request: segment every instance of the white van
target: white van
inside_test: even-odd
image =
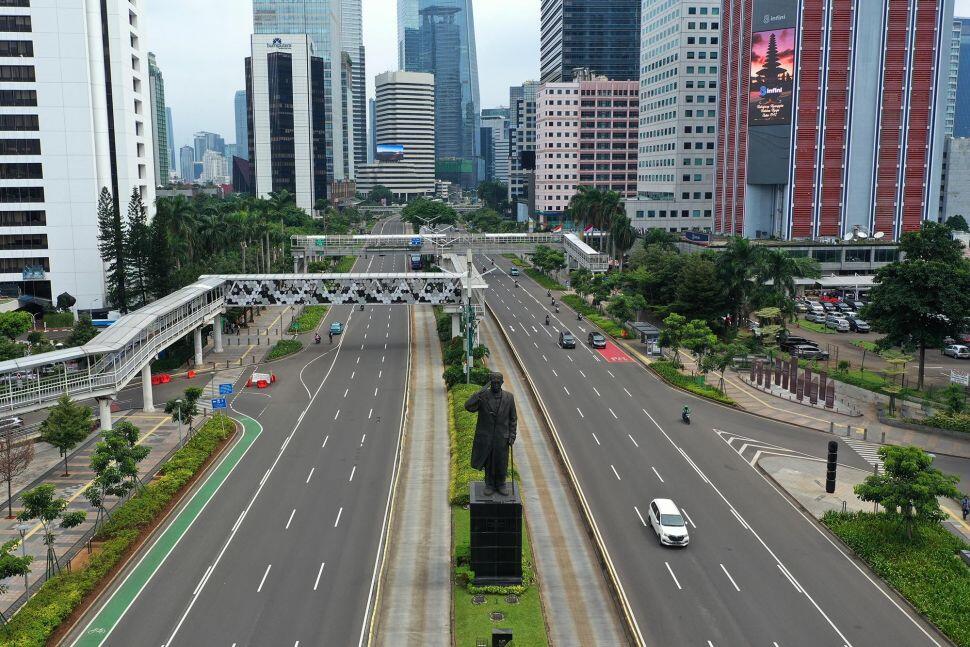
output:
[[[650,503],[648,515],[650,524],[661,544],[667,546],[687,546],[689,542],[689,537],[684,517],[671,499],[655,499]]]

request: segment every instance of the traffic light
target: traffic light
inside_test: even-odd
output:
[[[828,450],[826,478],[826,484],[825,488],[827,493],[831,494],[835,492],[836,482],[836,473],[838,446],[838,442],[833,440],[828,442]]]

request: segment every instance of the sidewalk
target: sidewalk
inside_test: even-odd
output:
[[[861,417],[837,413],[803,405],[773,396],[744,382],[735,374],[728,372],[725,376],[725,392],[742,409],[750,413],[781,422],[856,438],[874,443],[917,446],[929,452],[965,458],[970,458],[970,439],[903,429],[882,424],[877,418],[874,405],[863,409]],[[647,365],[656,360],[643,354],[642,345],[634,341],[622,340],[617,342],[630,354],[642,363]],[[683,363],[686,369],[696,368],[693,358],[685,353],[681,353]],[[708,382],[715,386],[720,377],[718,372],[710,372]]]
[[[376,612],[375,644],[391,646],[419,643],[428,647],[447,647],[451,645],[451,517],[448,502],[448,470],[449,452],[447,396],[441,376],[444,370],[438,347],[434,316],[430,309],[412,308],[414,335],[408,414],[405,432],[401,469],[395,493],[386,564]]]
[[[825,462],[800,457],[771,455],[760,458],[757,464],[765,474],[799,503],[811,515],[820,520],[826,511],[873,512],[875,504],[862,501],[855,495],[853,488],[868,476],[870,472],[841,465],[838,466],[835,491],[832,495],[825,492]],[[953,500],[940,498],[940,505],[949,517],[943,524],[953,533],[970,544],[970,524],[963,520],[959,504]]]

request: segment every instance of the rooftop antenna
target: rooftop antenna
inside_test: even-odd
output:
[[[885,232],[880,231],[875,233],[873,236],[874,239],[881,239],[885,237]]]

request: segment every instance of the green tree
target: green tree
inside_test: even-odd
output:
[[[0,480],[6,481],[8,496],[8,519],[13,519],[12,506],[12,479],[24,473],[29,466],[34,456],[34,443],[29,441],[17,443],[14,434],[14,427],[8,425],[1,433],[0,442]]]
[[[98,509],[98,516],[96,526],[106,517],[105,500],[107,496],[124,497],[140,485],[138,478],[138,464],[146,458],[150,452],[149,448],[138,444],[140,430],[130,422],[122,421],[115,425],[113,429],[104,433],[102,441],[97,444],[91,457],[90,464],[96,476],[93,483],[85,490],[84,495],[92,505]]]
[[[14,311],[8,312],[0,313],[0,335],[10,339],[15,339],[29,330],[33,323],[33,317],[29,312],[23,311]]]
[[[125,231],[125,259],[127,264],[126,275],[131,287],[129,293],[136,299],[139,306],[149,303],[149,267],[152,248],[151,233],[147,218],[147,213],[138,189],[134,187],[129,203]]]
[[[508,199],[508,185],[499,181],[492,180],[480,183],[477,189],[478,198],[488,207],[500,213],[505,213],[508,209],[509,204]]]
[[[970,229],[966,220],[961,214],[957,214],[947,218],[945,225],[954,231],[968,232]]]
[[[108,300],[123,312],[128,310],[125,246],[126,228],[116,201],[106,186],[101,191],[98,202],[97,213],[99,250],[102,260],[106,266],[106,276]]]
[[[63,292],[56,297],[56,305],[57,309],[66,312],[70,310],[76,303],[76,298],[67,292]]]
[[[945,336],[957,336],[964,326],[964,320],[970,310],[970,261],[961,258],[951,261],[925,260],[919,257],[930,248],[921,242],[916,255],[880,268],[876,274],[876,283],[870,291],[870,301],[860,314],[872,325],[873,329],[885,335],[881,342],[884,346],[913,344],[919,348],[919,373],[917,389],[922,389],[924,382],[926,348],[940,345]]]
[[[936,523],[945,518],[938,502],[937,497],[958,497],[956,476],[946,475],[931,466],[934,458],[918,447],[885,445],[877,450],[884,463],[884,473],[869,476],[853,488],[860,500],[875,502],[882,506],[888,516],[896,518],[905,528],[908,539],[912,539],[912,528],[919,522]]]
[[[688,322],[683,329],[682,342],[683,347],[690,351],[695,357],[700,358],[704,356],[709,350],[715,346],[718,339],[703,320],[696,319]]]
[[[645,309],[647,304],[644,298],[639,294],[631,295],[620,293],[612,296],[607,303],[606,310],[612,317],[621,322],[625,322],[633,319],[637,312]]]
[[[963,257],[963,246],[961,242],[953,238],[953,232],[948,226],[930,221],[924,221],[919,230],[904,233],[900,240],[900,252],[905,256],[905,260],[917,260],[934,261],[946,263],[958,263]]]
[[[161,219],[161,214],[157,214],[149,226],[150,245],[152,252],[148,257],[147,274],[147,282],[154,298],[158,299],[173,292],[172,277],[176,262],[164,223]]]
[[[655,247],[667,251],[676,251],[676,246],[677,238],[675,234],[669,232],[665,229],[659,228],[649,228],[646,233],[643,240],[643,244],[645,248]]]
[[[717,370],[720,376],[718,389],[723,393],[725,390],[725,379],[724,375],[728,368],[734,364],[735,358],[746,355],[746,350],[741,344],[733,343],[717,343],[705,357],[709,363],[711,368],[708,370]]]
[[[965,388],[957,384],[949,384],[940,394],[947,414],[952,415],[960,414],[965,412],[967,408],[967,401]]]
[[[672,313],[663,320],[663,325],[660,331],[658,340],[661,347],[669,349],[672,354],[672,361],[677,366],[681,365],[679,355],[679,351],[682,346],[686,335],[686,330],[688,322],[686,318],[676,313]]]
[[[731,305],[734,327],[739,326],[750,310],[752,292],[754,285],[752,279],[758,266],[759,253],[757,249],[748,239],[738,236],[731,237],[724,249],[718,256],[716,261],[727,301]]]
[[[729,311],[725,298],[725,291],[714,260],[706,254],[687,254],[682,259],[674,255],[680,270],[675,278],[676,297],[671,305],[675,311],[691,319],[701,319],[708,322],[715,322]]]
[[[73,347],[82,346],[95,337],[99,331],[93,324],[90,316],[81,316],[74,324],[71,332],[67,340],[67,345]]]
[[[438,226],[443,225],[455,225],[458,219],[457,212],[448,205],[423,198],[417,198],[407,205],[402,211],[401,219],[405,222],[411,223],[414,231],[418,232],[422,225]]]
[[[27,347],[23,344],[17,343],[5,337],[0,336],[0,361],[5,361],[22,357],[26,354]]]
[[[92,430],[93,422],[91,408],[73,402],[67,394],[60,396],[57,402],[50,410],[47,418],[40,425],[40,440],[49,444],[59,449],[64,458],[65,476],[69,476],[68,469],[68,452],[88,437]]]
[[[43,540],[47,550],[47,564],[46,575],[48,579],[60,570],[54,546],[55,536],[55,522],[60,528],[67,529],[80,525],[86,519],[86,513],[82,511],[69,512],[67,499],[56,497],[54,485],[50,484],[42,484],[31,490],[24,491],[21,495],[23,509],[17,518],[23,521],[29,521],[36,520],[40,522],[44,535]]]
[[[166,404],[164,411],[172,416],[172,421],[188,425],[189,429],[192,429],[193,419],[198,416],[200,412],[197,405],[202,393],[202,389],[197,387],[191,387],[185,390],[182,398],[169,400]]]
[[[633,247],[636,241],[637,234],[629,218],[623,212],[615,215],[610,227],[610,233],[611,243],[614,251],[614,255],[618,260],[621,273],[623,271],[624,259],[625,254]]]
[[[545,273],[554,272],[566,268],[565,253],[542,245],[537,245],[535,251],[532,256],[532,263],[536,268]]]
[[[385,186],[381,185],[377,185],[367,194],[366,201],[368,204],[375,205],[381,205],[383,201],[383,205],[391,205],[393,202],[393,193]]]
[[[759,283],[764,284],[771,282],[771,291],[775,296],[774,305],[787,310],[796,292],[796,285],[795,280],[799,278],[820,278],[822,269],[816,260],[808,257],[795,257],[783,250],[774,248],[762,247],[758,249],[757,267],[756,272]]]
[[[33,560],[33,556],[29,555],[21,556],[16,555],[15,550],[18,548],[19,540],[14,539],[4,543],[0,548],[0,595],[6,594],[9,590],[9,584],[5,583],[11,578],[16,577],[22,577],[30,573],[30,565]],[[0,619],[5,625],[7,621],[6,616],[0,611]]]

